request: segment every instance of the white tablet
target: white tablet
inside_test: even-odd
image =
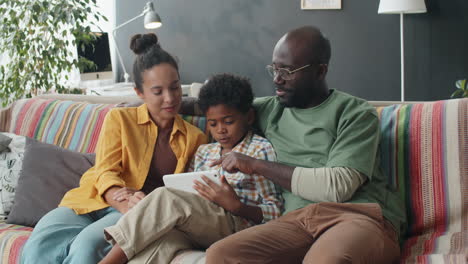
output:
[[[207,177],[217,184],[221,185],[219,172],[215,170],[209,171],[201,171],[185,173],[163,175],[163,181],[166,187],[169,187],[192,193],[198,194],[198,192],[193,188],[194,184],[193,180],[198,180],[199,182],[204,183],[203,179],[200,177],[203,175]]]

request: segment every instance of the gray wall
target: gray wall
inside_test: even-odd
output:
[[[243,75],[250,78],[257,96],[273,95],[272,80],[265,71],[265,65],[271,63],[271,55],[275,42],[290,29],[304,25],[314,25],[319,27],[332,43],[332,59],[329,69],[328,80],[331,87],[371,100],[400,100],[400,60],[399,15],[377,15],[379,0],[343,0],[343,9],[331,11],[319,10],[300,10],[300,1],[282,0],[154,0],[154,4],[163,21],[163,26],[155,31],[159,37],[163,47],[179,58],[182,83],[202,82],[212,73],[229,72]],[[468,77],[468,1],[464,0],[427,0],[428,13],[405,15],[406,89],[406,100],[434,100],[448,98],[455,88],[454,83],[457,79]],[[141,19],[119,30],[117,39],[127,70],[130,74],[134,56],[128,48],[129,40],[133,34],[147,32],[143,26],[143,20]],[[141,12],[147,0],[116,0],[116,24],[118,25],[135,16]]]

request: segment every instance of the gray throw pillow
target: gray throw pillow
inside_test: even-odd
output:
[[[71,189],[79,186],[79,181],[83,173],[93,166],[95,161],[95,154],[85,154],[68,150],[57,146],[40,142],[31,138],[27,138],[23,162],[23,167],[18,182],[13,205],[7,219],[7,223],[29,226],[34,227],[41,217],[51,210],[56,208],[67,191]]]
[[[7,136],[2,133],[0,133],[0,152],[2,152],[7,149],[9,145],[12,140],[13,139]]]

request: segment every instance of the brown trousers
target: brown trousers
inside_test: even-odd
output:
[[[379,204],[318,203],[296,210],[268,223],[248,228],[213,244],[207,251],[206,264],[235,263],[260,263],[264,264],[277,263],[323,263],[327,264],[340,263],[377,263],[381,264],[398,262],[400,251],[396,233],[391,225],[383,218]]]

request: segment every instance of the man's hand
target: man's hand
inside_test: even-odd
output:
[[[129,198],[128,203],[128,209],[130,209],[132,208],[146,196],[144,192],[139,191],[137,192],[136,192]]]
[[[224,170],[230,173],[234,173],[239,171],[246,174],[253,174],[254,172],[254,163],[258,160],[256,159],[251,157],[237,152],[231,152],[226,155],[220,159],[215,161],[211,164],[211,166],[215,166],[221,164]]]
[[[292,175],[294,171],[295,167],[290,166],[274,162],[254,158],[240,153],[235,152],[231,152],[226,155],[220,159],[213,162],[210,166],[215,166],[221,164],[223,169],[230,173],[234,173],[239,171],[243,173],[251,175],[253,174],[262,175],[287,190],[291,190],[291,183]]]
[[[194,182],[194,189],[197,190],[200,195],[206,199],[215,203],[222,207],[228,211],[235,214],[239,211],[242,206],[242,204],[234,190],[227,181],[224,176],[221,176],[221,186],[215,183],[205,176],[201,176],[205,184],[196,180]]]

